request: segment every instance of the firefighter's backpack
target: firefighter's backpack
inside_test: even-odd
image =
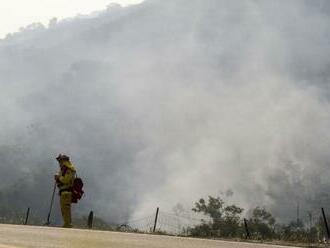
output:
[[[84,186],[82,179],[79,177],[75,177],[74,181],[73,182],[71,190],[72,194],[72,203],[77,203],[82,197],[84,193],[83,188],[83,184]]]

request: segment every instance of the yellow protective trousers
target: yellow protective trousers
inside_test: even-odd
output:
[[[73,193],[64,191],[64,192],[61,193],[60,198],[60,204],[63,221],[64,222],[63,227],[72,227],[71,220],[71,204],[72,194]]]

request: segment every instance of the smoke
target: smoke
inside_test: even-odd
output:
[[[147,0],[141,4],[128,7],[113,6],[95,15],[74,18],[58,22],[52,20],[48,28],[37,23],[0,41],[1,120],[0,145],[1,171],[1,188],[6,191],[21,177],[34,179],[21,191],[30,196],[25,200],[39,206],[47,205],[52,183],[52,173],[58,170],[54,158],[58,153],[66,153],[70,155],[86,185],[86,196],[75,210],[82,214],[91,209],[109,221],[118,222],[134,217],[148,215],[158,206],[162,209],[170,209],[179,202],[190,208],[194,201],[209,194],[215,195],[230,188],[235,193],[231,199],[247,209],[259,205],[266,205],[279,217],[286,219],[294,215],[298,201],[306,211],[330,202],[327,194],[330,136],[328,129],[330,123],[329,102],[330,26],[329,18],[330,4],[326,1],[281,1],[157,0]]]

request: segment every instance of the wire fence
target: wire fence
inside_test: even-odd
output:
[[[211,219],[207,217],[198,214],[190,213],[171,213],[163,211],[159,211],[157,216],[151,215],[136,219],[128,221],[118,225],[118,229],[122,231],[133,231],[149,233],[153,232],[164,233],[174,235],[189,235],[188,228],[198,225],[202,223],[202,219],[207,219],[207,221],[211,221]]]
[[[265,239],[253,226],[255,224],[251,218],[247,219],[238,218],[236,226],[227,225],[226,223],[215,227],[214,223],[223,223],[224,217],[218,219],[212,218],[203,214],[191,211],[169,212],[157,209],[156,215],[154,214],[122,222],[108,231],[115,229],[119,231],[127,232],[154,233],[181,236],[196,236],[201,235],[205,237],[218,237],[260,239]],[[330,235],[329,226],[326,220],[330,219],[326,214],[322,215],[323,210],[321,209],[301,212],[296,219],[291,220],[292,225],[289,230],[289,225],[272,225],[271,232],[276,233],[275,239],[288,240],[300,240],[306,242],[321,242],[330,240]],[[30,210],[29,207],[26,212],[16,213],[17,221],[11,223],[20,224],[34,224],[29,220]],[[98,226],[93,226],[93,219],[88,218],[87,228],[98,228]],[[0,222],[8,222],[5,217],[1,217]],[[198,231],[203,233],[198,233]]]
[[[194,212],[182,212],[178,213],[162,211],[158,212],[158,216],[152,215],[129,221],[121,225],[121,230],[148,233],[152,233],[153,232],[179,236],[194,236],[193,230],[203,225],[212,227],[212,224],[219,220]],[[322,243],[330,240],[330,233],[325,223],[329,217],[323,218],[322,214],[321,210],[308,211],[303,213],[295,220],[290,221],[293,227],[290,232],[287,227],[291,224],[285,225],[273,225],[270,231],[277,234],[273,236],[274,239],[283,240],[297,240],[310,243],[317,242]],[[213,237],[222,237],[248,239],[265,239],[262,234],[252,228],[253,220],[251,219],[240,219],[235,231],[231,225],[223,225],[215,229],[209,228],[206,236]],[[226,235],[229,233],[234,233],[234,236]]]

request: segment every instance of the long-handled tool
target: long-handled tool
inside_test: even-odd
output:
[[[56,183],[55,181],[52,195],[50,206],[49,211],[47,218],[47,223],[46,221],[45,225],[48,225],[46,226],[50,225],[50,218],[53,205],[54,199],[56,188]]]

